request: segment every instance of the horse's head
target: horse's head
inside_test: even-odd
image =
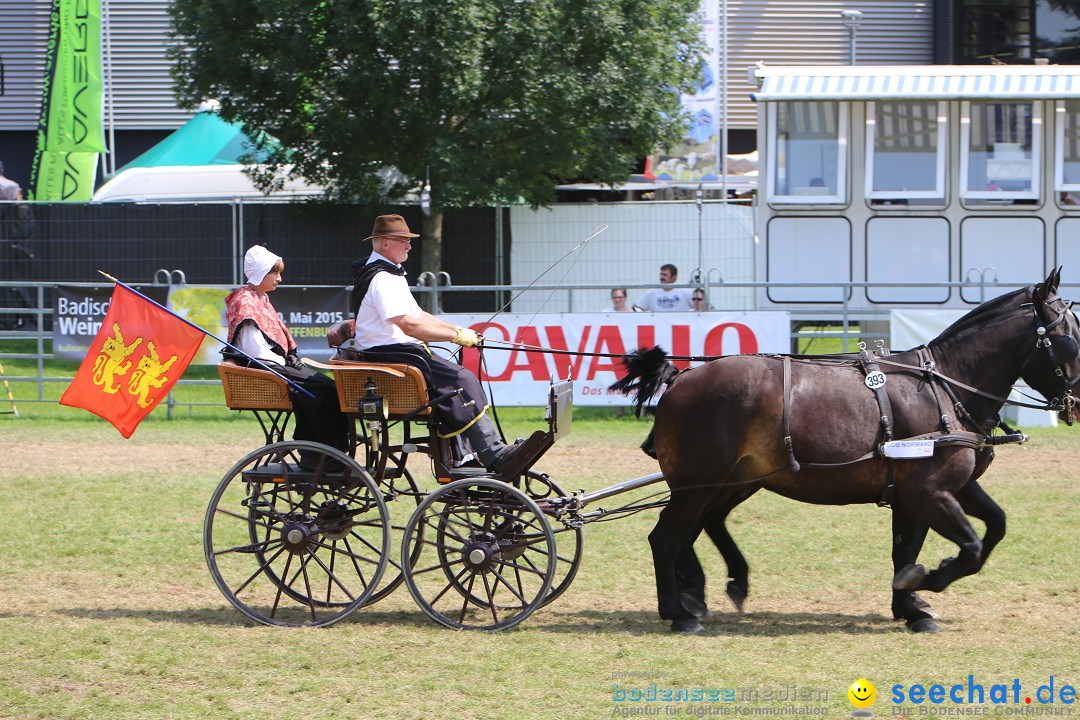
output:
[[[1080,324],[1072,309],[1072,301],[1067,301],[1057,295],[1060,278],[1060,267],[1050,273],[1046,280],[1031,290],[1031,305],[1034,315],[1034,347],[1022,367],[1021,376],[1028,385],[1038,391],[1053,404],[1061,407],[1060,418],[1070,426],[1073,422],[1074,410],[1073,387],[1080,379]]]

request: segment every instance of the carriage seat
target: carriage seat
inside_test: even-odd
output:
[[[234,410],[282,410],[289,411],[293,410],[286,381],[272,372],[258,368],[241,366],[230,360],[222,360],[217,366],[224,390],[226,406]]]
[[[419,369],[406,364],[369,362],[341,357],[341,346],[354,336],[354,319],[347,319],[338,322],[328,328],[327,340],[330,347],[339,349],[338,355],[331,359],[330,365],[341,367],[333,370],[341,408],[344,413],[356,413],[360,400],[366,393],[366,388],[369,381],[375,385],[375,394],[382,397],[391,419],[407,415],[428,402],[427,382]],[[432,410],[426,407],[417,417],[428,417]],[[359,356],[356,351],[349,351]]]
[[[346,413],[357,413],[360,400],[367,394],[368,383],[374,384],[374,394],[381,397],[391,419],[403,417],[429,402],[426,381],[421,371],[409,364],[356,362],[332,359],[329,364],[334,367],[333,371],[341,409]],[[428,417],[431,412],[431,408],[424,408],[416,417]]]
[[[345,319],[335,323],[328,328],[327,335],[328,346],[335,349],[339,348],[355,336],[355,319]]]

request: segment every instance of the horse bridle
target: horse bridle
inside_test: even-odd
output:
[[[1073,386],[1080,382],[1080,375],[1069,379],[1064,366],[1074,360],[1080,355],[1080,350],[1075,339],[1070,334],[1064,333],[1051,338],[1047,332],[1066,322],[1069,315],[1075,316],[1072,310],[1073,301],[1067,301],[1062,298],[1056,298],[1044,304],[1048,305],[1058,302],[1063,302],[1063,308],[1056,318],[1047,323],[1043,321],[1033,303],[1033,312],[1035,316],[1037,341],[1034,349],[1021,366],[1021,375],[1028,363],[1043,349],[1055,374],[1062,382],[1062,396],[1051,399],[1049,404],[1061,407],[1066,424],[1073,425],[1075,402],[1072,392]]]

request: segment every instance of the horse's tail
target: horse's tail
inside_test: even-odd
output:
[[[650,349],[640,349],[623,356],[622,363],[626,370],[626,374],[608,388],[626,395],[633,394],[633,403],[635,410],[635,416],[640,417],[643,409],[649,401],[663,389],[665,385],[670,386],[680,372],[675,366],[666,360],[667,353],[657,345]],[[644,452],[652,457],[656,457],[652,430],[641,446]]]

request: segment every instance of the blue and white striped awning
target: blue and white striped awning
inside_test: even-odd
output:
[[[1080,99],[1080,66],[845,66],[769,67],[761,65],[750,70],[761,89],[750,94],[756,102],[829,100],[840,101],[905,100],[986,100]]]

